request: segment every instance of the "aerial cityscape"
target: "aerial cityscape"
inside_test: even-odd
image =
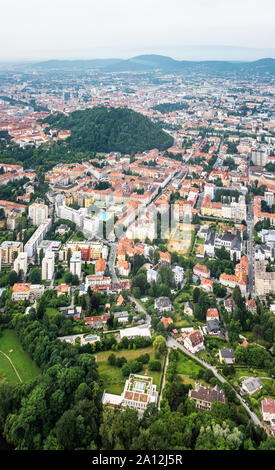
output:
[[[97,53],[74,53],[44,51],[39,57],[33,48],[24,53],[11,48],[0,56],[0,450],[86,450],[95,456],[100,451],[151,451],[244,450],[275,450],[275,52],[266,32],[266,42],[251,44],[250,61],[240,47],[224,48],[224,54],[243,54],[241,58],[212,59],[216,47],[186,47],[193,59],[183,53],[167,54],[153,46],[131,56],[119,48],[114,37],[114,49],[101,55],[100,37]],[[236,30],[236,39],[249,51],[249,43],[243,43]],[[126,47],[134,48],[132,38]],[[268,49],[271,56],[262,55]]]

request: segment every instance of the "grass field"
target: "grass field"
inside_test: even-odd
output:
[[[40,371],[28,354],[23,350],[14,330],[4,330],[0,337],[0,350],[4,352],[11,360],[15,367],[19,375],[19,377],[17,375],[9,360],[0,352],[0,384],[4,381],[9,384],[13,385],[21,382],[19,378],[20,377],[23,382],[27,382],[40,375]]]
[[[96,353],[96,362],[98,366],[99,375],[103,382],[104,388],[107,393],[122,394],[127,377],[123,377],[121,369],[115,366],[110,366],[108,362],[108,358],[110,354],[114,353],[118,358],[123,356],[129,361],[133,360],[142,355],[148,353],[151,359],[154,359],[154,352],[152,347],[145,348],[133,350],[107,351]],[[157,387],[158,392],[160,388],[161,378],[162,372],[157,372],[148,370],[148,364],[145,364],[139,375],[144,375],[146,368],[148,371],[147,375],[153,378],[153,382]],[[163,359],[162,362],[163,365]]]
[[[179,350],[178,351],[178,356],[176,372],[180,375],[182,379],[185,384],[191,384],[194,386],[198,372],[205,369],[196,361],[184,354]],[[199,381],[201,384],[206,385],[206,384],[201,378]]]
[[[249,368],[234,366],[235,374],[234,379],[238,380],[239,378],[244,377],[250,377],[254,376],[253,371],[256,370],[256,376],[259,377],[263,377],[267,376],[267,372],[263,370],[253,368],[252,367],[250,371]]]
[[[60,311],[57,309],[49,307],[47,307],[46,310],[46,316],[47,316],[49,320],[57,315],[60,315]]]

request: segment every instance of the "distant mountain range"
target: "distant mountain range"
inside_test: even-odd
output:
[[[275,74],[275,59],[271,58],[265,58],[250,62],[216,61],[180,61],[167,56],[157,55],[140,55],[129,59],[103,59],[81,60],[52,60],[35,63],[31,65],[36,69],[51,70],[81,70],[94,69],[106,72],[148,72],[158,70],[165,73],[173,72],[186,73],[192,72],[218,74],[230,72],[243,74],[246,73],[264,73]]]

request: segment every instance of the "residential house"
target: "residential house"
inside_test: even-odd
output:
[[[219,357],[220,363],[224,363],[228,365],[232,365],[235,361],[234,349],[220,349],[219,352]]]
[[[174,311],[174,308],[169,298],[167,297],[160,297],[156,299],[155,298],[154,307],[154,308],[159,310],[160,312],[167,311]]]
[[[200,278],[203,277],[207,279],[211,278],[210,277],[210,270],[205,266],[200,264],[196,264],[193,269],[193,271],[194,275],[200,277]]]
[[[194,330],[187,334],[183,333],[182,334],[182,340],[184,344],[184,347],[192,353],[194,354],[199,351],[204,350],[204,341],[202,333],[198,330]]]
[[[257,312],[257,305],[254,299],[249,299],[247,300],[246,301],[246,306],[249,311],[253,314],[256,314]]]
[[[186,303],[185,301],[184,308],[184,313],[188,315],[189,316],[193,316],[193,309],[192,305],[188,300]]]
[[[261,405],[263,420],[270,423],[274,425],[275,421],[275,400],[272,398],[265,398],[265,399],[261,401]]]
[[[242,381],[242,390],[250,395],[251,395],[259,391],[263,388],[262,380],[260,378],[256,377],[249,377]]]
[[[195,389],[189,391],[188,395],[190,399],[195,401],[196,408],[203,410],[211,410],[212,405],[214,402],[218,402],[225,403],[225,394],[217,385],[213,388],[205,387],[198,383],[195,384]]]
[[[169,328],[167,327],[171,324],[173,324],[173,319],[169,317],[163,317],[159,320],[163,323],[164,327],[165,328]]]
[[[219,320],[219,314],[217,309],[215,308],[209,308],[206,313],[206,321],[212,320],[215,319]]]

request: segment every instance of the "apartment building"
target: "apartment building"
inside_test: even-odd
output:
[[[70,249],[71,253],[77,251],[81,252],[81,259],[84,261],[89,261],[98,259],[102,257],[103,258],[107,259],[108,255],[108,250],[107,246],[103,245],[103,243],[99,241],[85,241],[81,242],[79,241],[73,242],[75,241],[69,241],[64,247],[65,255],[65,259],[67,259],[68,250]]]
[[[81,275],[81,252],[75,251],[75,253],[74,251],[70,260],[70,271],[73,275],[77,275],[79,278]]]
[[[44,238],[46,233],[47,233],[50,228],[51,224],[51,219],[46,219],[45,222],[40,225],[25,245],[23,250],[27,253],[29,258],[33,257],[36,252],[38,251],[38,247]]]
[[[17,257],[14,261],[14,265],[13,268],[16,273],[19,274],[19,271],[22,271],[26,276],[27,272],[28,263],[27,260],[27,253],[23,252],[20,252]]]
[[[256,261],[255,264],[255,294],[258,296],[264,296],[271,293],[274,293],[275,289],[275,272],[266,272],[267,261]]]
[[[30,204],[28,211],[28,215],[31,221],[32,225],[39,226],[47,220],[48,218],[49,213],[48,206],[44,204],[35,203],[31,205]]]
[[[53,280],[55,261],[55,255],[53,252],[49,252],[47,251],[42,261],[42,280],[49,281]]]
[[[7,264],[11,264],[14,262],[15,256],[18,256],[23,250],[23,244],[22,242],[12,241],[4,241],[1,246],[1,251],[2,263]]]

